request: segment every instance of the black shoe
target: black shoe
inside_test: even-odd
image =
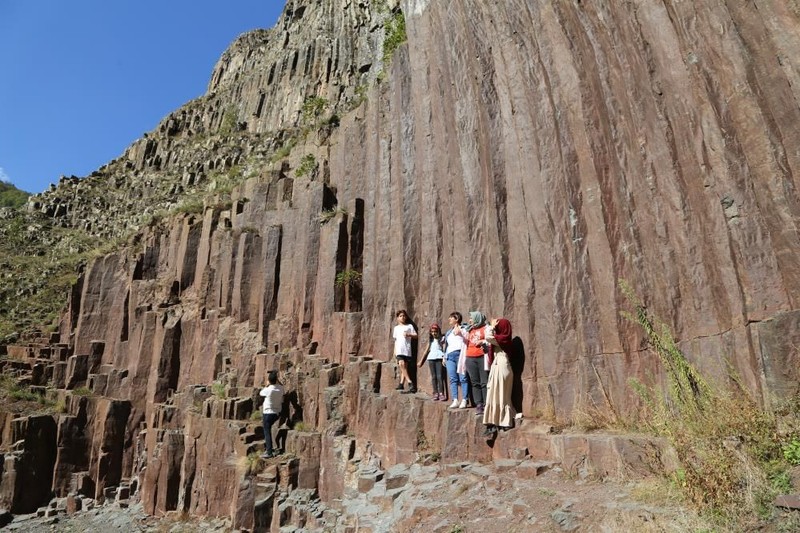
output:
[[[396,390],[403,391],[404,389],[404,387],[402,383],[400,385],[399,383],[395,389]]]
[[[483,432],[483,436],[486,437],[491,437],[497,434],[497,429],[495,426],[491,425],[487,425],[485,431]]]
[[[401,394],[413,394],[417,392],[417,390],[415,386],[413,386],[408,389],[401,392]]]

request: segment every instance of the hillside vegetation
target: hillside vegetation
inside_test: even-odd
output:
[[[8,207],[15,208],[20,207],[25,204],[30,194],[19,189],[12,184],[0,181],[0,207]]]
[[[54,326],[59,312],[63,307],[70,287],[77,279],[78,269],[89,258],[91,251],[99,245],[96,239],[77,229],[54,227],[50,220],[39,214],[15,210],[0,219],[0,345],[23,334]]]

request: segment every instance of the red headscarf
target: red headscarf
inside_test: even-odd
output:
[[[512,330],[510,322],[504,318],[500,318],[495,325],[493,329],[494,331],[494,337],[500,347],[508,356],[512,355],[513,346],[512,339]]]

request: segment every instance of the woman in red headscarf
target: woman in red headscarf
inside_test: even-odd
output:
[[[516,413],[511,401],[513,378],[513,372],[509,360],[513,355],[512,331],[510,322],[504,318],[492,320],[490,331],[486,335],[486,343],[491,344],[493,354],[487,387],[487,396],[483,418],[483,422],[486,427],[483,435],[490,438],[494,437],[499,429],[509,429],[513,427]]]

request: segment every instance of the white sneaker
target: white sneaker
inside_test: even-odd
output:
[[[449,406],[449,408],[453,408],[453,409],[458,407],[459,403],[458,399],[454,399],[452,403]]]
[[[462,408],[467,408],[467,403],[466,399],[463,399],[458,406],[459,408],[464,409]]]

